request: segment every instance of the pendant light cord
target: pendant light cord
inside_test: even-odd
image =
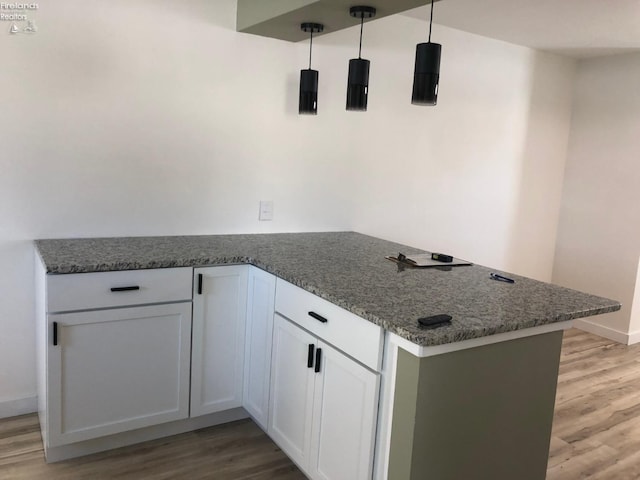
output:
[[[431,10],[429,28],[429,32],[428,43],[431,43],[431,34],[433,17],[434,1],[436,0],[431,0]]]
[[[357,58],[361,59],[362,42],[363,32],[364,17],[364,13],[362,13],[361,16],[361,29],[360,36],[359,53],[359,57]]]
[[[312,54],[313,35],[313,27],[311,30],[310,42],[309,61],[309,70],[311,70]]]

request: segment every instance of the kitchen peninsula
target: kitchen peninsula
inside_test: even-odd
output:
[[[384,258],[390,255],[424,253],[420,250],[353,232],[36,240],[36,282],[38,289],[39,410],[48,460],[53,461],[240,418],[249,413],[310,478],[443,479],[448,478],[543,479],[546,468],[562,332],[575,319],[619,310],[618,302],[514,275],[515,284],[492,280],[487,267],[405,268]],[[165,392],[168,400],[146,413],[149,404],[121,396],[135,391],[136,373],[147,382],[149,400]],[[111,352],[133,364],[126,374],[101,365],[99,347],[109,340]],[[433,329],[421,328],[417,318],[448,313],[452,324]],[[235,330],[219,320],[209,323],[207,311],[228,312],[231,307],[237,320]],[[148,378],[156,360],[169,374],[168,389]],[[238,361],[213,375],[219,351]],[[74,382],[77,377],[103,375],[100,384]],[[219,399],[208,401],[219,384],[229,387]],[[292,367],[290,355],[304,357],[299,371]],[[213,325],[226,335],[221,342],[209,333]],[[239,287],[231,289],[221,279],[230,274]],[[101,388],[111,400],[101,403],[95,392]],[[85,405],[98,403],[100,419]],[[77,346],[85,339],[91,347],[87,351]],[[206,342],[219,342],[212,354]],[[232,306],[214,307],[232,298]],[[140,354],[146,347],[152,359]],[[179,384],[181,393],[170,390]]]

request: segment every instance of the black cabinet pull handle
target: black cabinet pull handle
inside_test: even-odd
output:
[[[125,287],[114,287],[110,288],[111,292],[118,292],[131,291],[135,291],[140,290],[140,286],[127,286]]]
[[[314,351],[315,347],[314,344],[309,344],[308,349],[308,359],[307,364],[308,368],[312,368],[313,367],[314,359]]]
[[[321,348],[317,348],[316,352],[315,365],[315,373],[319,373],[320,372],[321,364],[322,350]]]
[[[53,322],[53,345],[56,346],[58,345],[58,324],[57,322]]]
[[[312,311],[308,312],[308,315],[322,323],[327,323],[328,321],[326,318]]]
[[[198,274],[198,285],[197,292],[200,296],[202,294],[203,282],[203,274]]]

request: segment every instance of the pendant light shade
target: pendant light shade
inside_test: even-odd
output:
[[[416,50],[412,103],[416,105],[436,105],[437,103],[441,50],[441,44],[430,43],[421,43],[417,45]]]
[[[322,24],[314,23],[301,23],[301,29],[306,32],[310,32],[309,68],[301,70],[300,75],[299,100],[299,114],[317,115],[318,84],[319,82],[319,71],[311,69],[312,50],[313,34],[322,32],[324,28]]]
[[[359,58],[357,59],[350,59],[349,64],[346,109],[354,111],[367,111],[368,90],[370,61],[368,60]]]
[[[364,19],[374,17],[376,13],[376,8],[365,6],[350,7],[350,15],[361,20],[359,55],[358,59],[351,59],[349,62],[349,68],[346,105],[346,110],[351,111],[367,111],[370,61],[361,58],[363,27]]]
[[[416,50],[412,99],[412,104],[417,105],[436,105],[437,103],[441,54],[441,45],[436,43],[431,43],[431,32],[433,16],[433,6],[434,0],[431,1],[431,16],[429,26],[429,41],[426,43],[421,43],[417,45]]]
[[[318,85],[319,73],[317,70],[305,69],[300,71],[299,109],[299,114],[308,114],[317,115],[317,107]]]

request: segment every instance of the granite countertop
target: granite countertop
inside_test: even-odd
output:
[[[233,235],[105,238],[36,240],[35,244],[48,274],[63,274],[121,270],[248,263],[265,270],[421,346],[433,346],[620,310],[619,302],[519,276],[504,273],[517,281],[513,284],[490,280],[489,272],[505,273],[477,265],[435,269],[404,268],[384,258],[389,255],[424,253],[418,249],[353,232],[322,233],[244,234]],[[451,325],[429,330],[422,329],[417,322],[418,317],[445,313],[453,317]]]

